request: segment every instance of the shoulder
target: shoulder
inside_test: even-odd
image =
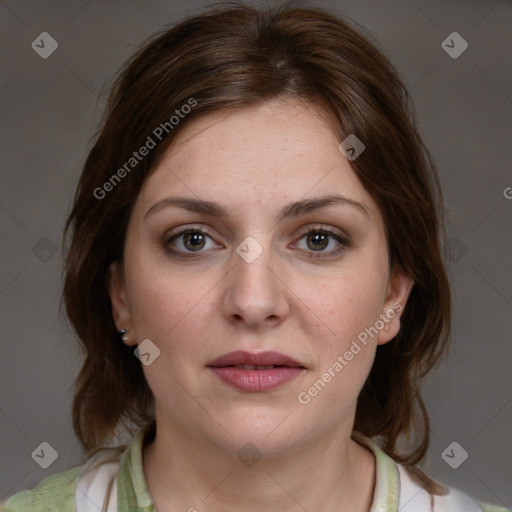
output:
[[[76,512],[77,503],[85,510],[89,510],[90,506],[84,507],[84,503],[91,502],[95,504],[104,498],[100,495],[106,490],[105,484],[110,482],[115,476],[120,455],[124,451],[123,447],[101,449],[88,459],[83,465],[55,474],[44,479],[33,489],[19,492],[0,505],[0,512]]]
[[[512,512],[511,509],[488,504],[477,501],[469,495],[457,489],[448,487],[449,493],[445,496],[435,496],[435,502],[434,512],[456,512],[460,510],[480,512]]]
[[[499,507],[497,506],[480,503],[481,509],[485,512],[512,512],[512,509],[510,508]]]
[[[400,478],[400,503],[399,510],[406,512],[411,512],[419,510],[433,510],[433,512],[512,512],[510,509],[482,503],[478,501],[466,493],[455,488],[446,486],[449,492],[445,496],[437,495],[432,495],[425,491],[416,481],[412,479],[406,468],[400,464],[396,464]]]
[[[433,486],[427,485],[429,478],[419,468],[413,467],[409,468],[397,462],[383,451],[376,440],[372,439],[357,431],[353,431],[352,436],[354,440],[372,451],[376,460],[376,482],[374,496],[373,510],[411,512],[512,512],[512,509],[479,502],[469,495],[457,489],[441,485],[447,490],[447,494],[442,496],[428,491],[433,491]],[[420,474],[415,473],[414,469],[418,470]],[[425,482],[421,476],[425,477]]]
[[[435,496],[435,501],[434,512],[457,512],[461,510],[480,512],[511,512],[511,509],[483,503],[476,500],[469,495],[457,489],[448,487],[449,493],[445,496]]]
[[[25,490],[18,493],[13,496],[0,506],[0,512],[74,512],[75,508],[75,487],[79,477],[80,466],[52,475],[42,480],[36,487],[31,490]]]

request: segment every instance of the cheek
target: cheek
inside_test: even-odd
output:
[[[199,333],[205,311],[204,303],[208,301],[208,294],[213,285],[204,276],[201,278],[185,275],[177,269],[171,273],[156,265],[140,265],[134,260],[131,274],[131,280],[127,282],[127,286],[134,327],[138,339],[142,336],[153,340],[160,345],[169,345],[168,341],[173,339],[173,344],[178,343],[183,335],[190,340]]]
[[[305,404],[305,412],[322,415],[327,423],[339,420],[339,415],[353,407],[371,369],[374,360],[377,336],[371,328],[379,317],[382,305],[382,278],[370,271],[362,274],[356,273],[338,279],[320,298],[317,292],[316,311],[324,321],[321,336],[313,337],[311,347],[315,353],[316,363],[298,398],[299,403]],[[315,294],[310,295],[314,301]]]
[[[191,405],[189,392],[197,395],[200,391],[195,373],[205,359],[205,344],[208,340],[209,311],[206,305],[209,299],[208,290],[212,289],[212,284],[203,279],[186,278],[174,274],[165,276],[157,272],[144,271],[132,275],[129,291],[131,298],[130,305],[134,329],[138,341],[149,339],[159,348],[160,354],[154,363],[143,368],[148,383],[158,401],[167,403],[171,409],[180,410]]]
[[[361,331],[374,325],[382,312],[382,306],[384,302],[387,282],[386,275],[377,271],[378,267],[367,266],[358,270],[353,268],[337,279],[332,279],[328,290],[316,307],[318,312],[323,312],[320,317],[325,318],[325,323],[334,331],[339,342],[345,344],[358,335]]]

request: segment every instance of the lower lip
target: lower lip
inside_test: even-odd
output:
[[[275,388],[292,380],[305,370],[304,368],[292,367],[277,367],[272,369],[258,370],[248,370],[232,367],[210,367],[212,371],[226,383],[243,391],[254,392],[266,391]]]

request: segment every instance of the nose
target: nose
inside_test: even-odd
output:
[[[240,244],[238,251],[233,253],[233,267],[226,277],[223,298],[223,313],[230,322],[237,324],[243,324],[253,329],[273,327],[281,323],[289,312],[289,298],[290,290],[275,264],[271,249],[255,243],[253,239],[249,246]],[[254,260],[254,255],[259,254]]]

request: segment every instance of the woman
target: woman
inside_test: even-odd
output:
[[[447,348],[450,326],[450,291],[442,257],[443,227],[441,193],[434,165],[415,127],[408,94],[389,60],[367,39],[343,21],[320,9],[284,8],[266,11],[237,6],[212,11],[189,19],[149,40],[127,64],[113,87],[104,123],[86,162],[66,229],[69,236],[64,297],[67,313],[85,349],[86,358],[76,383],[73,414],[75,433],[88,453],[87,464],[45,479],[35,490],[18,493],[5,504],[5,510],[268,511],[324,510],[329,511],[504,511],[434,482],[416,467],[428,448],[428,417],[419,389],[420,379],[436,365]],[[132,424],[140,428],[129,445],[103,449]],[[401,437],[409,436],[409,450],[398,449]]]

